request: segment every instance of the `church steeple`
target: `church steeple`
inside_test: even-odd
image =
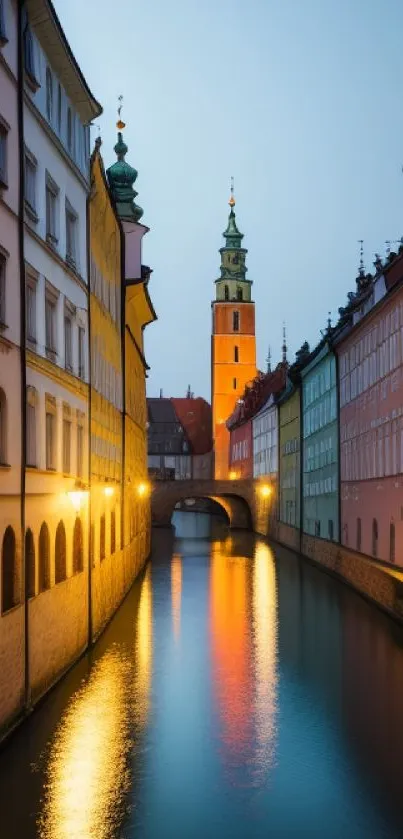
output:
[[[239,230],[236,222],[234,188],[232,178],[231,189],[231,195],[229,200],[230,212],[226,229],[223,234],[225,245],[220,249],[221,261],[220,272],[221,276],[216,282],[216,299],[251,301],[251,288],[252,282],[246,279],[247,268],[245,263],[247,251],[242,245],[244,234]]]
[[[117,142],[113,148],[117,156],[117,162],[107,169],[107,176],[111,192],[115,202],[118,215],[123,220],[138,222],[143,214],[143,209],[134,202],[138,194],[133,187],[138,175],[137,170],[129,165],[125,159],[128,149],[124,141],[122,131],[126,127],[124,122],[120,118],[121,114],[122,104],[119,105],[118,112],[119,118],[116,126],[118,130]],[[123,97],[119,97],[120,103]]]

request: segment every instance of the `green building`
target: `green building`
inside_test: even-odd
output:
[[[300,388],[288,379],[286,389],[279,401],[279,441],[280,449],[279,458],[280,492],[279,519],[284,523],[297,528],[300,528],[300,448],[301,428],[300,405]]]

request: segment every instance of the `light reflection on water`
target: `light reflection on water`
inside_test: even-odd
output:
[[[98,644],[34,714],[0,755],[0,835],[14,839],[195,839],[233,839],[306,836],[313,839],[399,839],[403,834],[403,805],[401,793],[401,757],[403,753],[403,635],[401,630],[349,591],[288,552],[215,523],[209,539],[211,520],[187,513],[176,515],[177,539],[167,531],[156,534],[153,559]]]

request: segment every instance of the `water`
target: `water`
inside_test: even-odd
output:
[[[9,839],[133,839],[236,839],[276,837],[306,837],[310,839],[396,839],[403,836],[403,805],[401,789],[403,745],[403,634],[399,628],[356,595],[284,549],[271,547],[247,534],[229,534],[224,525],[205,516],[176,513],[177,540],[166,531],[158,532],[154,557],[93,652],[84,658],[25,724],[0,755],[0,836]]]

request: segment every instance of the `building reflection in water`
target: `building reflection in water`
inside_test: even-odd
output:
[[[178,641],[180,635],[181,613],[182,583],[182,559],[180,554],[173,554],[171,562],[171,594],[172,612],[173,632],[175,640]]]
[[[263,543],[258,543],[254,558],[236,554],[240,547],[232,536],[224,541],[212,544],[210,591],[210,611],[212,650],[213,682],[219,717],[222,757],[234,784],[237,774],[244,784],[246,771],[249,785],[261,783],[274,759],[276,730],[277,658],[277,597],[275,567],[270,549]]]
[[[135,622],[134,646],[113,644],[93,667],[88,680],[72,698],[51,743],[47,763],[42,812],[38,820],[39,836],[43,839],[106,839],[117,834],[126,813],[126,798],[131,786],[131,754],[146,723],[149,711],[152,668],[151,648],[152,642],[152,604],[150,570],[148,566],[141,588],[140,600]]]

